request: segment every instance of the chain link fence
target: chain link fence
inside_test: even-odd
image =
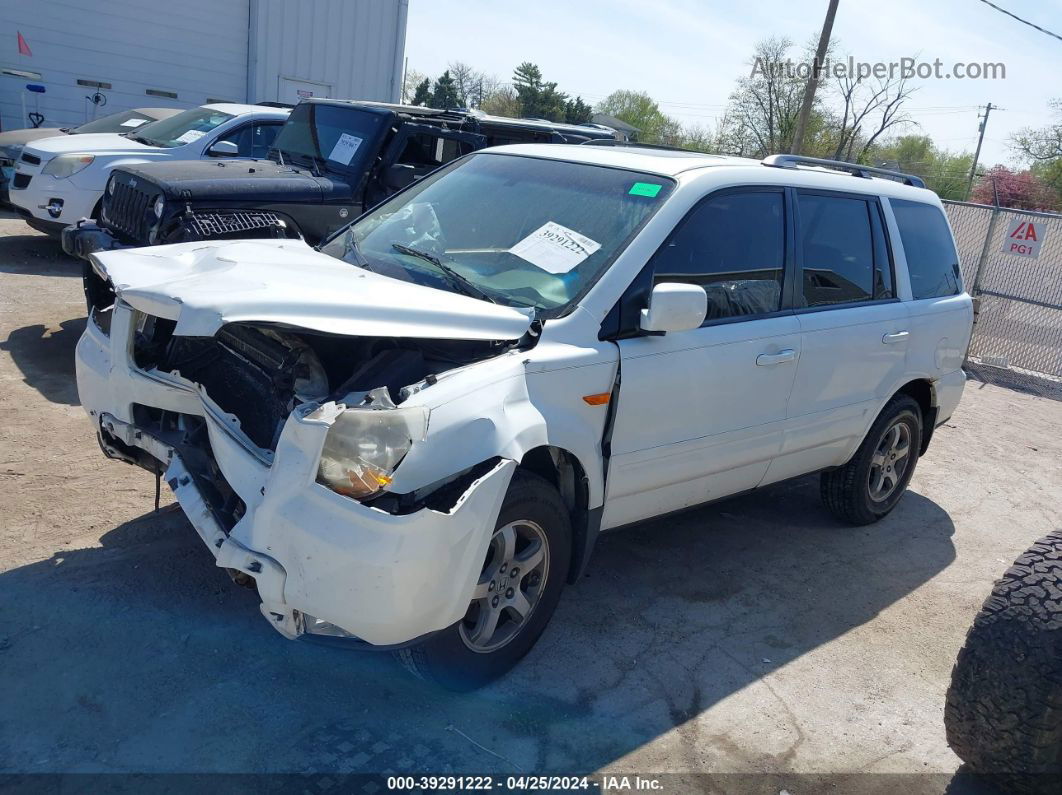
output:
[[[1062,214],[1014,210],[946,200],[944,204],[956,239],[964,281],[975,302],[975,325],[965,367],[970,374],[981,380],[1062,400]],[[1029,254],[1035,246],[1036,256]]]

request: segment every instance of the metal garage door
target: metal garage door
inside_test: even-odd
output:
[[[211,100],[244,101],[246,92],[248,0],[185,0],[170,4],[146,3],[141,0],[54,0],[48,1],[0,0],[0,70],[18,70],[40,73],[40,80],[0,75],[0,120],[5,130],[28,126],[22,115],[22,99],[27,81],[45,85],[44,95],[27,94],[27,110],[34,110],[35,99],[46,119],[43,126],[76,125],[96,116],[135,107],[191,107]],[[103,83],[99,90],[106,98],[106,106],[94,107],[86,98],[98,89],[90,83]],[[17,31],[21,33],[33,55],[19,54]]]

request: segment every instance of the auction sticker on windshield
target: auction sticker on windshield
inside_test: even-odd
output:
[[[575,231],[554,222],[549,221],[509,249],[511,253],[548,272],[557,274],[569,272],[601,247],[599,243]]]
[[[353,157],[362,143],[364,139],[343,132],[328,157],[328,159],[345,165],[349,165]]]
[[[144,124],[149,120],[141,118],[133,118],[123,122],[120,126],[134,128]]]
[[[205,131],[196,130],[188,130],[176,139],[178,142],[185,143],[191,143],[206,135]]]

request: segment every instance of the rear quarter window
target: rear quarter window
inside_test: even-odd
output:
[[[909,271],[913,299],[933,298],[959,294],[962,289],[961,274],[958,255],[946,220],[942,211],[936,206],[919,202],[891,199],[890,203],[896,220]]]

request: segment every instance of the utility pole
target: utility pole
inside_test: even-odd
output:
[[[838,0],[829,0],[827,12],[820,35],[811,74],[807,83],[800,111],[797,120],[791,150],[791,154],[800,154],[806,129],[814,101],[820,75],[827,52],[838,5]]]
[[[999,110],[998,106],[993,106],[990,101],[985,108],[984,116],[978,116],[981,120],[979,127],[979,136],[972,165],[969,176],[965,199],[969,200],[980,152],[981,150],[989,115],[993,109]]]

